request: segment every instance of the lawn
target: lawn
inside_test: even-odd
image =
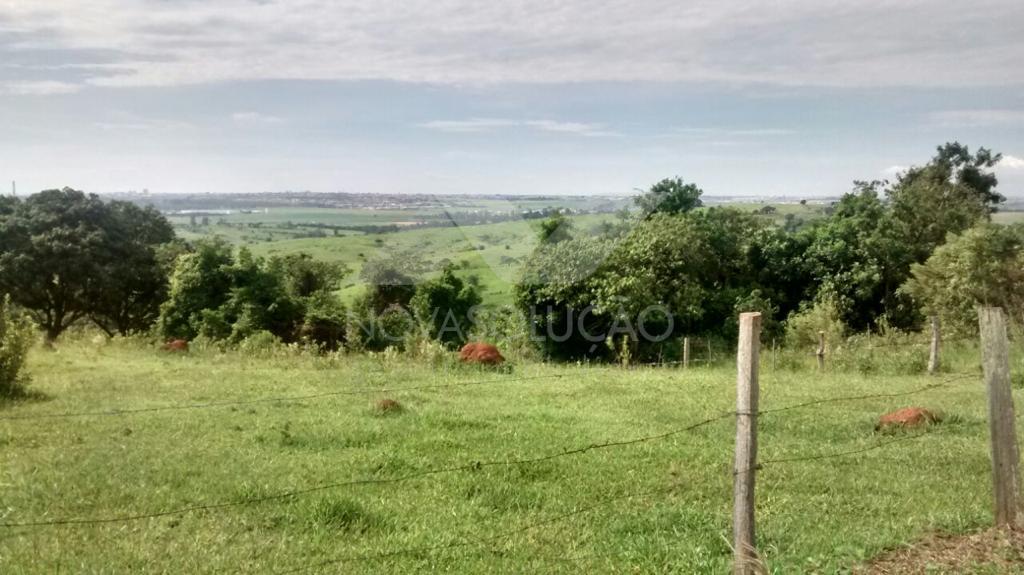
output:
[[[490,573],[563,572],[724,573],[729,567],[733,427],[728,416],[685,432],[686,427],[729,411],[735,402],[733,365],[680,369],[515,363],[507,374],[387,355],[323,357],[206,351],[173,356],[137,342],[94,343],[85,338],[31,355],[32,389],[43,397],[0,407],[0,524],[110,518],[106,523],[0,528],[0,573],[140,573],[303,572],[317,573],[440,572]],[[758,543],[773,573],[840,572],[884,550],[938,531],[967,532],[991,523],[986,407],[975,350],[963,349],[947,364],[963,378],[808,371],[762,367],[762,411],[824,398],[910,392],[940,380],[948,385],[905,396],[841,401],[761,415],[761,461],[855,451],[847,456],[765,464],[758,478]],[[922,434],[877,435],[872,427],[880,414],[910,404],[942,410],[947,420]],[[224,503],[223,507],[123,521],[119,518]],[[385,397],[403,405],[398,413],[380,413],[372,406]],[[563,454],[568,450],[650,436],[648,440]],[[296,395],[318,397],[289,401],[259,401]],[[45,416],[71,412],[88,414],[58,419]],[[195,406],[187,409],[150,410],[167,406]]]

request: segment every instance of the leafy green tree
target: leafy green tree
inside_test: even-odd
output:
[[[316,261],[304,253],[266,260],[254,256],[244,246],[235,254],[231,246],[221,239],[199,241],[194,252],[179,256],[172,276],[169,298],[161,308],[160,327],[165,337],[191,339],[199,335],[215,339],[226,339],[236,343],[265,332],[287,343],[301,339],[328,349],[336,349],[345,339],[345,309],[334,293],[345,271],[344,266]]]
[[[159,299],[159,281],[134,282],[136,278],[123,278],[117,274],[124,271],[121,260],[129,253],[133,256],[149,252],[168,237],[159,231],[137,235],[121,233],[128,222],[120,215],[134,210],[121,202],[104,203],[96,196],[65,188],[44,191],[24,199],[6,200],[0,214],[0,293],[10,293],[14,302],[25,310],[44,331],[47,342],[52,342],[71,325],[90,316],[105,317],[110,310],[101,307],[110,301],[102,296],[110,290],[119,289],[121,280],[125,279],[136,302],[146,308],[152,300]],[[158,217],[146,223],[159,225],[167,222]],[[147,321],[144,313],[139,322]]]
[[[571,239],[574,226],[572,222],[563,214],[559,211],[557,211],[547,218],[541,221],[538,237],[541,243],[556,243]]]
[[[990,170],[1002,157],[982,147],[973,155],[968,152],[968,148],[956,142],[939,147],[937,155],[927,165],[909,169],[887,192],[892,215],[890,222],[894,238],[909,248],[910,263],[920,263],[927,259],[935,249],[946,241],[947,235],[960,233],[981,221],[987,221],[990,214],[1005,198],[994,190],[998,181]]]
[[[158,318],[160,305],[166,299],[168,291],[168,268],[161,259],[168,252],[162,251],[175,238],[172,226],[161,213],[150,207],[142,208],[128,202],[112,202],[107,205],[109,213],[105,229],[107,241],[105,251],[100,258],[101,275],[92,285],[90,319],[109,335],[124,335],[149,329]]]
[[[419,284],[410,302],[410,307],[415,318],[430,337],[450,347],[459,346],[465,343],[472,324],[471,310],[480,304],[482,300],[477,290],[473,285],[463,281],[454,274],[453,268],[446,266],[439,277],[427,280]]]
[[[676,214],[688,212],[703,205],[701,198],[703,191],[694,184],[686,184],[680,177],[664,179],[651,186],[649,190],[636,198],[635,202],[644,218],[648,218],[657,213]]]
[[[832,215],[824,222],[808,230],[811,240],[804,255],[804,265],[815,286],[815,293],[832,297],[839,311],[842,321],[856,330],[869,329],[884,314],[896,315],[901,306],[895,293],[909,274],[908,245],[895,241],[891,233],[892,223],[885,204],[878,194],[879,182],[866,183],[860,182],[856,191],[845,195],[834,207]]]
[[[199,333],[204,322],[204,312],[213,312],[221,308],[227,301],[234,283],[232,270],[234,259],[231,246],[221,238],[199,241],[192,252],[181,256],[177,259],[171,279],[168,299],[162,304],[159,325],[161,332],[168,338],[194,339]],[[222,337],[229,328],[226,320],[221,317],[224,328],[213,332]]]
[[[367,285],[367,303],[376,315],[382,312],[393,305],[408,309],[408,305],[415,292],[415,286],[419,277],[424,271],[423,261],[413,254],[405,253],[391,253],[388,257],[369,261],[362,268],[360,277]]]
[[[1004,226],[985,223],[953,236],[924,263],[913,265],[913,276],[903,289],[921,303],[926,313],[938,315],[942,320],[944,329],[951,333],[973,335],[977,333],[977,304],[1002,306],[1020,325],[1024,325],[1024,225]]]

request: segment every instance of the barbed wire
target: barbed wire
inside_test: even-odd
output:
[[[758,414],[763,415],[787,411],[824,404],[851,401],[900,397],[913,395],[950,386],[957,382],[970,378],[978,377],[978,374],[957,374],[941,381],[907,391],[898,392],[843,396],[809,401],[765,410],[759,410]]]
[[[17,528],[40,527],[75,526],[130,522],[198,512],[202,512],[286,500],[314,493],[338,488],[371,485],[394,484],[442,474],[479,470],[490,467],[504,467],[539,463],[569,456],[584,454],[591,451],[632,445],[665,439],[703,427],[732,416],[734,412],[728,411],[684,427],[657,434],[622,440],[594,443],[549,454],[527,458],[481,461],[476,461],[452,466],[427,469],[394,477],[366,478],[329,483],[291,490],[271,495],[249,498],[235,501],[195,505],[162,511],[112,517],[90,518],[62,518],[58,519],[0,523],[0,528]]]
[[[52,419],[83,417],[120,416],[157,412],[214,408],[282,402],[299,402],[328,397],[352,395],[362,395],[380,393],[395,393],[433,389],[450,388],[545,379],[556,379],[566,377],[565,373],[514,378],[504,378],[442,384],[432,384],[415,386],[384,388],[362,388],[350,390],[342,390],[304,395],[232,400],[126,409],[116,409],[101,411],[89,411],[42,414],[10,415],[0,416],[0,421]]]

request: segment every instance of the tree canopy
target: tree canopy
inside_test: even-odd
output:
[[[44,331],[48,341],[53,341],[71,325],[88,318],[109,333],[125,334],[146,329],[154,320],[166,286],[165,271],[157,256],[160,246],[175,238],[171,226],[162,215],[150,208],[141,208],[126,202],[103,202],[98,196],[65,188],[44,191],[24,199],[7,199],[0,210],[0,292],[9,293],[14,303],[23,308]]]

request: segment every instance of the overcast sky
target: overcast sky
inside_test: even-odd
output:
[[[712,195],[832,196],[848,191],[852,180],[881,178],[928,160],[937,144],[952,140],[993,148],[1007,157],[998,170],[1003,194],[1024,197],[1024,2],[1019,0],[826,2],[813,0],[759,2],[654,0],[604,1],[565,0],[473,2],[467,0],[341,1],[303,0],[0,0],[0,182],[16,180],[22,193],[65,185],[96,192],[148,189],[153,192],[250,192],[292,190],[367,192],[625,194],[669,175],[696,182]]]

